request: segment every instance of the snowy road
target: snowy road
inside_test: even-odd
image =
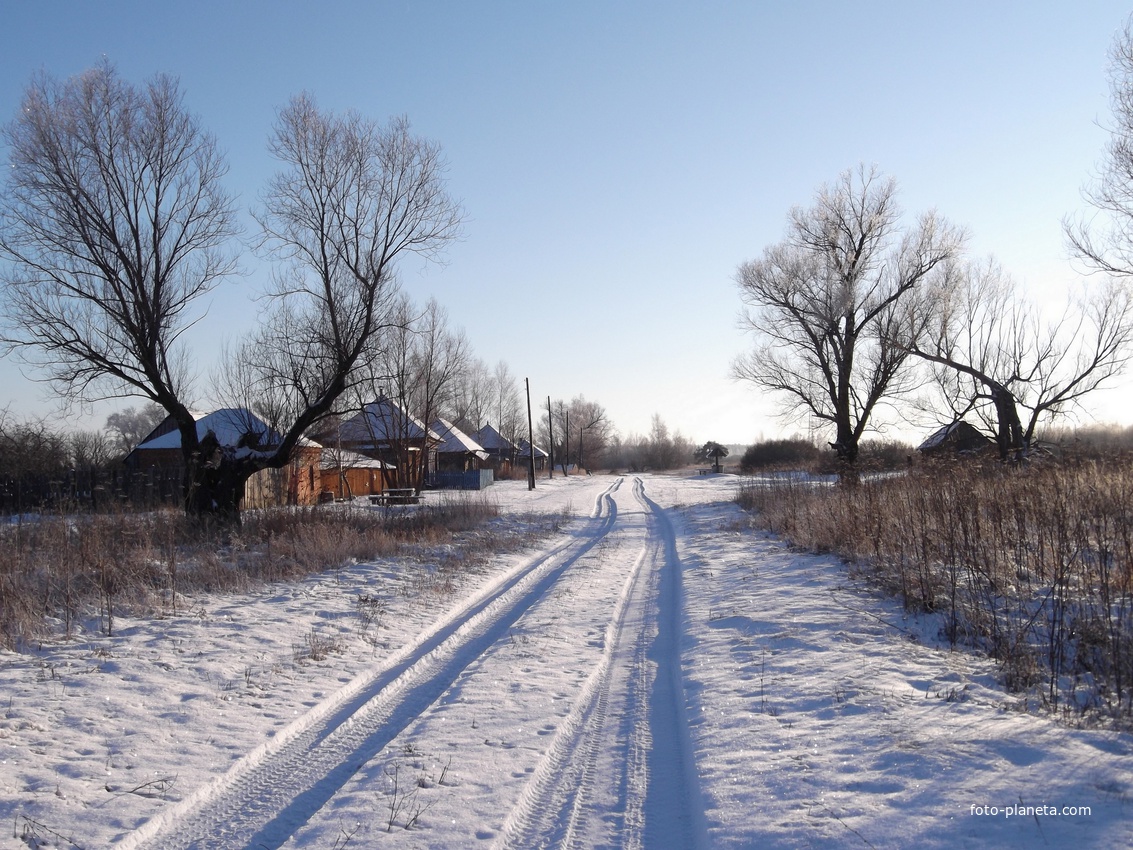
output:
[[[498,808],[502,787],[510,787],[514,802],[499,836],[478,829],[474,837],[508,848],[614,846],[636,848],[661,845],[695,847],[707,844],[703,813],[693,765],[680,674],[680,568],[672,525],[638,479],[618,479],[597,495],[590,518],[555,548],[521,563],[372,674],[321,703],[268,748],[249,754],[225,775],[158,816],[121,842],[123,847],[186,848],[282,847],[290,841],[312,843],[308,833],[347,836],[358,830],[356,806],[342,803],[380,791],[371,807],[381,815],[376,825],[402,827],[411,819],[460,825],[455,815],[478,804],[474,785],[421,799],[426,790],[448,789],[421,773],[419,754],[451,751],[450,767],[467,750],[494,746],[511,755],[502,759],[475,757],[486,771],[507,762],[482,802]],[[562,618],[564,597],[585,600],[590,616]],[[579,644],[592,647],[585,677],[579,667]],[[533,638],[544,642],[536,652],[515,651]],[[509,710],[485,711],[494,694]],[[513,683],[510,694],[496,694],[501,682]],[[436,847],[440,836],[430,829],[429,843]],[[347,823],[334,813],[345,807]]]
[[[463,559],[465,546],[442,545],[236,594],[190,598],[176,617],[123,617],[112,639],[92,627],[78,639],[0,655],[0,839],[0,848],[310,848],[674,848],[1000,848],[1133,846],[1133,735],[1045,714],[1034,694],[1005,694],[993,661],[940,640],[941,620],[914,616],[856,579],[834,558],[803,554],[754,528],[733,501],[735,476],[644,476],[544,479],[533,492],[522,482],[497,482],[488,496],[501,507],[494,534],[511,533],[537,547]],[[361,599],[380,600],[380,617],[361,617]],[[302,651],[317,637],[332,648],[318,659]]]

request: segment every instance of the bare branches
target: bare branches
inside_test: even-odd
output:
[[[836,427],[836,447],[841,458],[852,463],[857,453],[857,443],[880,402],[907,389],[901,378],[907,352],[898,340],[912,332],[921,314],[905,306],[916,301],[916,289],[930,289],[931,278],[944,273],[947,261],[959,251],[964,234],[928,213],[909,232],[900,231],[895,182],[868,168],[843,173],[836,182],[819,190],[813,207],[791,211],[786,239],[765,249],[762,259],[741,264],[736,276],[746,308],[742,321],[759,342],[753,351],[733,364],[733,374],[781,394],[789,415],[809,415]]]
[[[405,252],[431,257],[459,233],[462,209],[444,190],[444,164],[438,146],[410,134],[407,120],[397,118],[384,128],[352,112],[339,116],[320,111],[311,96],[300,95],[281,111],[269,147],[285,166],[268,187],[258,219],[263,229],[263,248],[287,263],[287,273],[276,280],[274,306],[253,346],[259,374],[252,383],[272,389],[273,397],[292,400],[294,421],[281,447],[287,452],[305,429],[330,413],[336,399],[362,377],[362,368],[379,357],[384,332],[397,324],[393,311],[397,289],[394,276],[394,261]]]
[[[11,262],[5,269],[7,328],[2,339],[39,367],[69,398],[84,400],[117,395],[142,395],[163,407],[176,421],[186,468],[186,504],[192,512],[236,514],[237,504],[227,504],[256,469],[285,466],[304,431],[324,417],[379,352],[396,291],[394,263],[405,252],[431,257],[460,232],[461,208],[444,189],[444,164],[438,146],[411,135],[405,118],[381,127],[351,112],[341,117],[320,111],[310,96],[299,96],[281,111],[269,147],[284,165],[264,195],[262,247],[285,264],[271,292],[272,307],[251,337],[237,347],[223,367],[226,398],[236,406],[260,411],[284,435],[276,449],[204,470],[195,420],[185,405],[190,372],[180,338],[192,324],[195,302],[236,266],[226,248],[236,231],[231,202],[219,186],[226,169],[213,140],[184,109],[176,81],[160,75],[139,89],[121,80],[111,66],[104,64],[62,84],[42,75],[29,86],[20,115],[2,133],[12,152],[8,184],[0,202],[0,255]]]
[[[224,249],[236,231],[230,199],[219,186],[227,169],[212,139],[184,109],[176,80],[159,75],[138,89],[120,79],[113,67],[105,63],[63,83],[41,74],[28,87],[20,114],[2,133],[12,152],[7,187],[0,201],[0,253],[13,263],[5,269],[7,324],[3,339],[44,372],[66,397],[81,400],[138,393],[169,407],[185,390],[187,375],[176,345],[180,335],[192,323],[192,305],[235,267],[234,257]]]
[[[1002,458],[1018,457],[1029,449],[1040,421],[1067,412],[1125,368],[1133,351],[1133,303],[1126,285],[1111,279],[1070,299],[1065,309],[1053,321],[1044,322],[1036,306],[1024,298],[1009,277],[992,260],[980,264],[956,265],[953,270],[954,285],[942,297],[921,331],[910,339],[909,351],[931,365],[937,394],[954,420],[974,412],[995,435]],[[1019,409],[1027,411],[1025,420]]]
[[[1064,228],[1071,249],[1087,266],[1105,273],[1126,277],[1133,275],[1133,19],[1115,40],[1110,52],[1109,73],[1113,122],[1101,172],[1084,191],[1086,198],[1098,213],[1091,218],[1065,221]]]

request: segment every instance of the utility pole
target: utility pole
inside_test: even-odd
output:
[[[527,405],[529,428],[529,473],[528,478],[529,490],[534,490],[536,486],[535,479],[535,466],[532,415],[529,379],[525,378]]]
[[[549,437],[549,478],[553,480],[554,458],[554,441],[553,418],[550,395],[547,398],[548,421]]]

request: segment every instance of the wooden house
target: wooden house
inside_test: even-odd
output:
[[[281,469],[262,469],[249,478],[245,485],[243,506],[248,508],[315,504],[321,487],[320,460],[322,446],[310,440],[302,440],[293,453],[290,462]],[[212,432],[222,449],[238,456],[273,451],[283,438],[252,412],[242,408],[223,408],[207,414],[194,413],[199,441]],[[179,469],[184,467],[180,433],[172,417],[167,417],[124,458],[124,463],[133,470],[158,469]]]
[[[470,471],[478,468],[491,457],[478,442],[446,419],[439,418],[432,423],[431,428],[441,439],[435,449],[436,455],[435,469],[442,472],[453,471]]]
[[[517,448],[516,463],[525,468],[529,467],[531,456],[531,447],[527,440],[521,438],[517,444]],[[545,470],[549,457],[549,453],[538,446],[534,446],[534,462],[536,471]]]
[[[394,467],[384,461],[344,449],[323,447],[320,465],[322,494],[330,493],[336,501],[348,500],[360,496],[374,495],[394,486]]]
[[[489,456],[489,462],[496,468],[513,465],[517,452],[517,447],[513,442],[502,435],[489,423],[479,429],[474,436],[476,440]]]
[[[368,404],[358,413],[341,423],[338,440],[342,448],[380,460],[393,468],[392,476],[398,488],[421,489],[425,470],[432,466],[432,454],[441,440],[439,435],[392,400],[382,397],[375,402]]]

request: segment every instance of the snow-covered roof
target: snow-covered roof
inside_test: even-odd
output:
[[[517,444],[520,457],[529,457],[531,454],[528,441],[521,438]],[[534,448],[534,454],[535,458],[545,458],[549,457],[548,452],[536,445]]]
[[[393,442],[404,440],[421,440],[427,437],[430,441],[441,439],[439,435],[427,428],[420,420],[404,411],[398,404],[386,398],[382,398],[377,401],[366,405],[362,411],[342,423],[340,437],[353,443],[368,443],[373,444]]]
[[[489,423],[482,427],[475,435],[477,440],[483,448],[489,451],[501,451],[508,452],[513,451],[516,447],[511,441],[504,437],[494,428]]]
[[[221,446],[244,451],[250,453],[274,448],[282,442],[282,436],[249,410],[242,408],[223,408],[208,414],[193,413],[199,441],[212,431]],[[181,449],[181,432],[174,427],[139,444],[135,450]],[[299,444],[308,447],[320,448],[319,444],[301,437]],[[165,430],[160,426],[155,431]]]
[[[455,454],[472,453],[484,459],[488,456],[483,447],[474,439],[447,420],[439,418],[432,423],[431,429],[440,436],[441,442],[436,449],[438,453]]]
[[[395,469],[395,466],[384,461],[344,449],[324,447],[320,457],[320,469],[325,470],[332,470],[340,468],[347,469]]]

